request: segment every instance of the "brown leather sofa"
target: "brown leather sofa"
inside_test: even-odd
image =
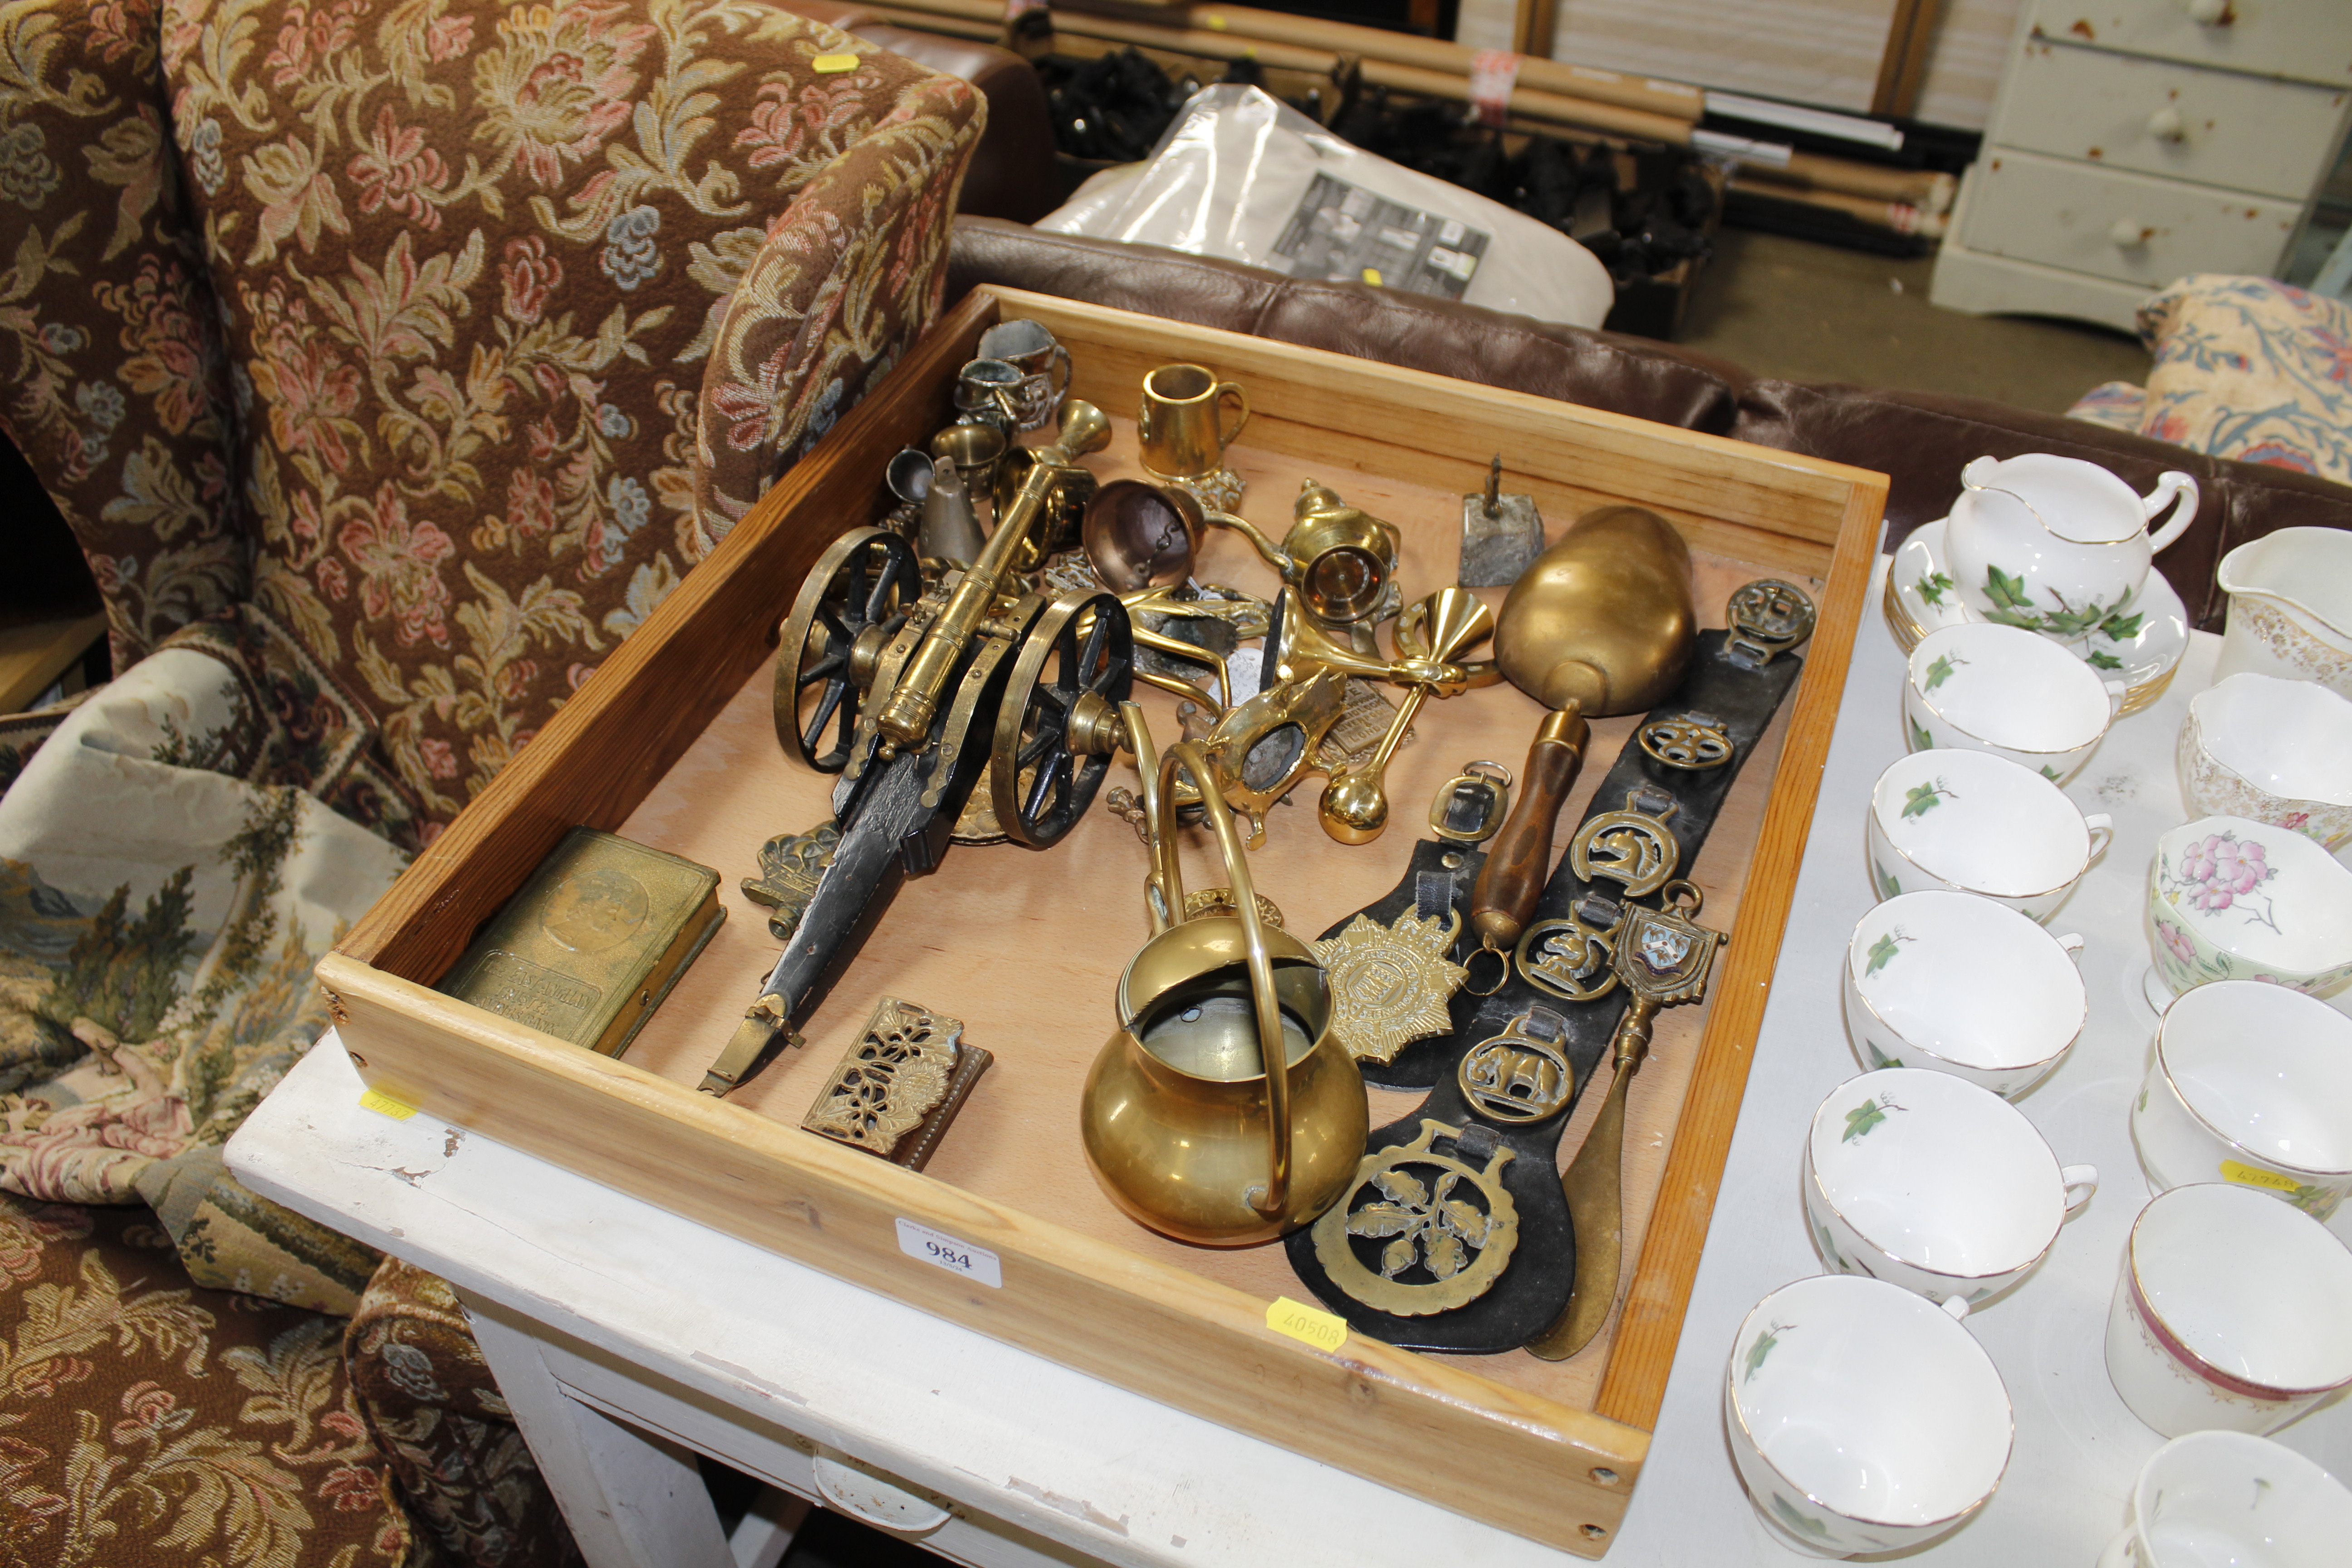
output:
[[[2288,525],[2352,527],[2352,489],[2285,469],[2205,457],[2166,443],[1973,398],[1761,379],[1723,361],[1663,342],[1540,322],[1359,284],[1293,280],[1278,274],[1153,247],[1083,239],[968,216],[959,219],[950,254],[950,297],[982,283],[1000,284],[1412,367],[1883,471],[1892,478],[1888,509],[1892,539],[1945,514],[1958,490],[1958,469],[1973,457],[2046,451],[2102,463],[2144,492],[2166,468],[2191,471],[2200,483],[2201,507],[2190,532],[2158,559],[2199,626],[2220,631],[2225,602],[2212,577],[2220,556],[2237,544]]]

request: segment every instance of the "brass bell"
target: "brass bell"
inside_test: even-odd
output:
[[[1149,889],[1153,934],[1126,967],[1116,997],[1119,1026],[1095,1061],[1082,1094],[1083,1146],[1098,1182],[1124,1212],[1145,1226],[1193,1245],[1237,1247],[1263,1243],[1309,1223],[1341,1194],[1354,1175],[1369,1127],[1368,1103],[1357,1063],[1330,1029],[1333,1004],[1328,974],[1307,944],[1262,921],[1237,834],[1226,811],[1206,813],[1228,870],[1232,900],[1188,920],[1176,851],[1175,784],[1179,771],[1213,794],[1209,767],[1194,745],[1181,742],[1157,762],[1139,753],[1148,788],[1154,869]]]
[[[1696,643],[1696,623],[1688,547],[1672,525],[1647,509],[1620,504],[1587,513],[1536,561],[1510,589],[1494,635],[1497,658],[1507,679],[1549,709],[1561,710],[1577,701],[1588,718],[1644,710],[1659,703],[1677,685]]]

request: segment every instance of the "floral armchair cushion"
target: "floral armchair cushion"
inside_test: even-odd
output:
[[[188,622],[236,605],[286,683],[340,688],[374,718],[381,768],[428,837],[519,749],[761,489],[924,330],[940,308],[948,214],[985,114],[972,89],[757,0],[0,0],[0,204],[29,217],[0,278],[0,345],[15,358],[0,416],[53,489],[100,574],[121,668]],[[710,480],[696,474],[704,404],[725,409]]]
[[[361,1414],[335,1320],[228,1291],[191,1288],[173,1262],[172,1239],[142,1210],[40,1205],[0,1194],[0,1342],[9,1369],[0,1389],[0,1554],[12,1568],[130,1568],[148,1564],[258,1568],[394,1568],[429,1562],[419,1535],[387,1486],[390,1465]]]
[[[2180,445],[2209,455],[2271,464],[2352,484],[2352,306],[2264,278],[2199,274],[2181,279],[2142,303],[2137,318],[2140,335],[2155,358],[2145,388],[2113,382],[2094,389],[2069,410],[2070,416]]]

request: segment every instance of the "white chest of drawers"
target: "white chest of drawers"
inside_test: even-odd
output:
[[[2178,276],[2206,271],[2275,275],[2305,222],[2352,116],[2352,0],[2025,0],[1979,161],[1969,171],[1932,281],[1932,301],[1958,310],[2072,316],[2129,330],[2138,300]]]

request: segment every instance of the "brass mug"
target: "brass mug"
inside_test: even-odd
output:
[[[1145,376],[1138,426],[1143,466],[1152,474],[1165,478],[1191,478],[1212,473],[1223,467],[1223,451],[1245,426],[1250,414],[1246,395],[1236,383],[1218,381],[1211,371],[1198,364],[1180,363],[1160,366]],[[1229,430],[1223,427],[1222,404],[1228,396],[1238,404],[1239,416]]]
[[[978,346],[981,356],[1012,364],[1024,374],[1015,402],[1020,413],[1020,428],[1024,431],[1043,428],[1052,421],[1069,388],[1073,369],[1069,353],[1041,323],[1024,319],[1002,321],[982,333]]]
[[[1307,1224],[1339,1197],[1355,1175],[1370,1122],[1367,1098],[1355,1059],[1332,1033],[1330,983],[1312,950],[1285,931],[1264,924],[1231,815],[1213,808],[1205,815],[1227,865],[1232,901],[1189,919],[1176,853],[1176,773],[1187,773],[1205,794],[1215,787],[1201,752],[1187,742],[1151,759],[1136,715],[1129,720],[1146,790],[1155,868],[1148,887],[1155,933],[1129,964],[1117,993],[1119,1025],[1091,1068],[1082,1097],[1081,1129],[1089,1165],[1108,1194],[1134,1220],[1177,1239],[1202,1246],[1253,1246]]]

